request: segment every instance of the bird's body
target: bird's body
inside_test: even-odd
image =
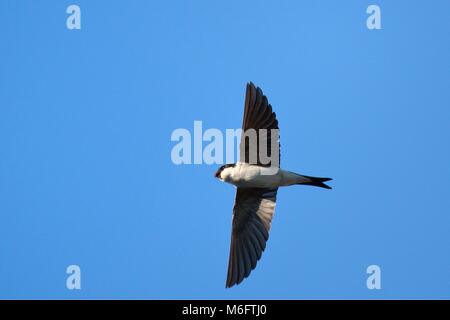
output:
[[[311,182],[311,178],[281,169],[271,167],[267,167],[238,162],[232,166],[225,168],[220,175],[220,179],[226,182],[234,185],[239,188],[274,188],[284,186],[288,186],[296,184],[306,184]]]
[[[279,133],[278,122],[270,104],[260,88],[255,87],[251,82],[247,84],[242,130],[243,129],[240,145],[240,158],[237,163],[223,165],[216,172],[215,177],[222,181],[229,183],[237,187],[234,207],[229,260],[226,287],[230,287],[241,282],[246,278],[255,267],[265,249],[275,208],[278,188],[283,186],[300,185],[310,185],[330,189],[324,182],[332,180],[328,178],[320,178],[297,174],[280,168]],[[251,133],[257,140],[250,141]]]

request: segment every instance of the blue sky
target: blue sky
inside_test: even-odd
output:
[[[364,298],[450,298],[450,149],[450,58],[450,3],[446,1],[136,1],[6,1],[0,1],[0,298],[188,298]],[[234,188],[212,178],[218,165],[174,165],[170,159],[172,130],[180,127],[192,130],[195,119],[203,121],[203,128],[238,128],[241,123],[245,85],[249,80],[263,88],[278,116],[281,131],[282,167],[309,175],[334,177],[331,190],[299,186],[280,190],[268,247],[252,276],[236,287],[225,289]],[[375,3],[382,8],[382,30],[366,29],[366,6]],[[82,267],[82,290],[66,289],[66,267],[74,263]],[[66,29],[66,9],[71,3],[81,6],[82,30]],[[375,263],[381,267],[381,290],[366,289],[366,267]]]

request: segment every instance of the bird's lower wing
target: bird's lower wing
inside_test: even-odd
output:
[[[230,287],[241,282],[245,278],[249,276],[250,272],[254,269],[264,250],[269,236],[269,232],[276,203],[277,188],[270,189],[262,188],[237,188],[235,203],[233,210],[233,216],[231,242],[226,287]]]

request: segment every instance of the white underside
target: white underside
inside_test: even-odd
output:
[[[291,185],[310,181],[308,179],[298,174],[280,169],[271,167],[264,167],[238,162],[234,167],[230,167],[223,170],[221,176],[222,180],[242,188],[248,188],[252,187],[257,188],[270,188]]]

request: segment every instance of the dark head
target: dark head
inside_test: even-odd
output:
[[[221,176],[220,175],[222,171],[226,168],[230,167],[234,167],[236,165],[234,164],[227,164],[223,165],[216,171],[215,176],[216,178],[221,179]]]

